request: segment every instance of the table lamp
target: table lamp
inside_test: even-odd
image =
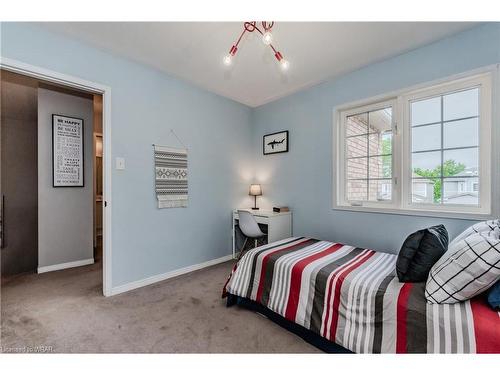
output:
[[[254,196],[254,207],[252,207],[252,210],[257,210],[259,209],[256,204],[256,197],[262,195],[262,189],[260,184],[251,184],[250,187],[249,191],[249,195]]]

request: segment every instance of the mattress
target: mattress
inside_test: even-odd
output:
[[[400,283],[395,274],[396,255],[325,241],[302,237],[295,237],[268,244],[248,251],[235,266],[226,284],[224,292],[254,301],[289,321],[299,325],[330,341],[356,353],[500,353],[500,314],[488,307],[483,295],[465,302],[449,305],[428,304],[424,295],[425,283]]]

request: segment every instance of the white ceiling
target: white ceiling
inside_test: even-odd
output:
[[[53,31],[66,34],[98,47],[154,67],[221,95],[250,106],[255,107],[367,65],[432,42],[457,32],[473,27],[476,23],[424,22],[379,23],[343,22],[320,23],[302,22],[277,22],[273,29],[276,47],[290,62],[290,68],[286,74],[282,73],[269,47],[265,47],[257,33],[248,34],[242,41],[232,67],[228,69],[222,63],[222,59],[241,32],[243,23],[199,22],[175,23],[170,22],[144,23],[43,23]]]

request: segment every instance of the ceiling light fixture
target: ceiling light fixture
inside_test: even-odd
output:
[[[224,65],[229,66],[232,64],[233,58],[237,52],[239,44],[243,36],[247,32],[251,33],[256,31],[262,35],[262,40],[264,44],[269,46],[273,51],[275,57],[280,64],[281,69],[284,71],[288,70],[290,64],[276,48],[272,44],[273,41],[272,28],[274,26],[274,22],[262,21],[261,24],[262,30],[258,27],[256,21],[252,21],[248,22],[244,22],[244,28],[237,41],[231,48],[228,54],[224,56],[223,61]]]

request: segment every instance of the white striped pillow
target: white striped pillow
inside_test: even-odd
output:
[[[431,269],[427,280],[425,292],[428,303],[451,304],[467,300],[485,291],[500,278],[500,229],[497,228],[489,232],[475,233],[449,247],[448,251],[441,257]]]

